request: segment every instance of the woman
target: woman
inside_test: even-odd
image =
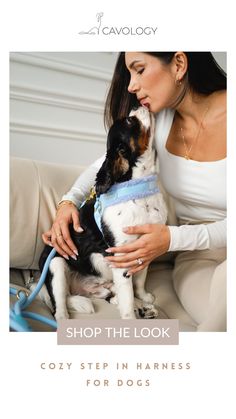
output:
[[[177,251],[173,273],[173,283],[178,296],[186,310],[197,323],[199,331],[222,331],[226,330],[226,198],[226,76],[209,52],[127,52],[119,55],[105,108],[105,119],[109,126],[115,119],[127,115],[132,107],[140,104],[147,107],[156,115],[156,146],[158,153],[160,169],[160,178],[165,189],[173,199],[179,226],[157,225],[148,225],[132,227],[127,226],[126,233],[131,234],[140,234],[140,238],[131,244],[117,248],[107,249],[107,252],[123,253],[123,256],[107,256],[113,267],[128,267],[131,274],[137,272],[145,267],[155,258],[169,251]],[[95,176],[102,163],[103,157],[85,171],[72,188],[59,204],[56,218],[50,231],[43,234],[44,243],[53,245],[62,256],[76,258],[77,252],[69,235],[68,224],[72,222],[76,230],[80,232],[78,209],[94,182]]]

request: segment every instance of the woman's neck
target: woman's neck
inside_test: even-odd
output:
[[[206,109],[210,107],[211,99],[211,95],[203,95],[187,92],[184,98],[181,103],[177,106],[176,110],[179,116],[182,120],[190,119],[192,120],[197,124],[199,124],[201,120],[202,116]]]
[[[199,94],[188,91],[185,96],[181,103],[177,106],[176,111],[178,115],[182,121],[191,120],[197,125],[201,122],[202,117],[207,108],[209,109],[208,114],[211,114],[213,118],[215,116],[224,109],[226,105],[225,100],[225,91],[217,91],[212,93],[208,95]]]

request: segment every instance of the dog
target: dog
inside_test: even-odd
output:
[[[154,297],[145,291],[146,268],[135,274],[133,278],[127,274],[128,269],[112,268],[104,257],[108,255],[105,250],[109,247],[120,246],[128,243],[139,237],[135,235],[128,235],[123,232],[124,226],[130,226],[146,224],[166,223],[167,215],[167,209],[162,195],[156,186],[156,152],[154,148],[154,137],[155,121],[154,117],[147,108],[141,107],[130,112],[129,116],[115,121],[109,131],[107,141],[107,150],[105,160],[97,174],[94,187],[96,195],[89,198],[80,209],[80,224],[84,231],[78,234],[70,224],[70,234],[78,250],[79,255],[77,261],[70,257],[67,261],[57,253],[50,263],[48,275],[45,283],[54,308],[56,320],[69,318],[69,311],[77,311],[85,313],[95,312],[90,297],[109,299],[113,303],[118,303],[121,319],[148,318],[156,318],[159,314],[153,303]],[[101,203],[103,198],[112,195],[111,191],[115,188],[123,188],[124,184],[126,196],[106,207],[100,215],[100,222],[96,220],[95,212]],[[41,272],[52,247],[47,245],[42,252],[39,262]],[[149,178],[155,183],[154,191],[146,192],[146,188],[150,187]],[[132,185],[139,189],[137,196],[132,196]],[[147,182],[144,186],[137,186],[143,179]]]

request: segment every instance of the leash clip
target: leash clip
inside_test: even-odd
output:
[[[21,298],[20,294],[22,293],[24,294],[24,298],[28,298],[29,294],[26,290],[22,289],[19,289],[16,294],[16,298],[19,300],[21,300]]]
[[[88,201],[96,197],[96,191],[94,186],[93,186],[90,191],[90,193],[86,201]]]

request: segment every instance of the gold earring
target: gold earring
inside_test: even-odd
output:
[[[179,86],[181,86],[182,82],[180,79],[176,78],[175,80],[175,84]]]

